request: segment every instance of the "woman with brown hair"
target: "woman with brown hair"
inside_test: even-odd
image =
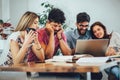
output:
[[[104,25],[100,22],[96,22],[92,24],[90,28],[93,40],[94,39],[109,39],[110,43],[109,41],[108,49],[105,55],[108,56],[116,55],[118,51],[119,53],[120,51],[119,52],[120,47],[120,34],[119,34],[115,32],[113,32],[110,34],[107,33],[107,29],[106,29],[105,25]],[[107,78],[110,80],[119,80],[120,78],[120,70],[118,66],[114,66],[105,70],[108,74],[109,76],[110,77],[111,77],[109,74],[111,74],[115,76],[115,78],[113,79],[111,78]]]
[[[38,29],[39,17],[36,13],[28,11],[21,17],[21,18],[14,32],[8,37],[7,41],[6,45],[7,43],[6,49],[5,47],[5,51],[3,51],[2,55],[4,55],[4,57],[6,53],[6,58],[5,56],[4,59],[0,60],[1,62],[0,63],[2,63],[2,65],[10,65],[15,64],[13,65],[19,64],[25,62],[35,61],[39,61],[44,62],[44,52],[42,47],[41,46],[40,42],[38,40],[38,32],[37,34],[36,29]]]

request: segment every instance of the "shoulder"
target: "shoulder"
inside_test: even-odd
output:
[[[20,34],[20,31],[16,31],[18,32],[13,32],[8,38],[8,40],[12,40],[10,39],[16,40]]]
[[[117,32],[113,32],[111,37],[120,37],[120,34]]]
[[[45,28],[40,28],[36,31],[40,33],[45,31]]]
[[[116,32],[112,32],[110,40],[112,41],[117,40],[119,40],[120,38],[120,34]]]
[[[73,37],[74,33],[74,30],[70,30],[70,31],[65,32],[65,37],[66,35],[67,40],[69,40]]]
[[[72,30],[70,30],[66,32],[65,33],[66,36],[71,36],[76,33],[76,29]]]
[[[86,34],[91,35],[91,31],[89,30],[87,30]]]
[[[46,42],[47,39],[48,41],[48,35],[45,29],[46,28],[41,28],[37,30],[38,34],[38,38],[40,42]]]
[[[16,37],[20,35],[20,31],[16,31],[18,32],[14,32],[8,37]]]
[[[41,35],[47,34],[46,33],[46,32],[45,28],[41,28],[37,30],[38,34]]]
[[[120,35],[118,32],[113,32],[112,35]]]
[[[9,36],[16,36],[20,34],[20,31],[16,31],[18,32],[14,32]]]

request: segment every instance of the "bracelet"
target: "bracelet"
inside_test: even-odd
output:
[[[38,44],[37,46],[38,43],[33,43],[37,45],[36,51],[37,50],[41,50],[42,48],[43,47],[38,47]]]
[[[58,38],[58,40],[62,40],[62,36],[61,38]]]
[[[41,50],[42,48],[41,46],[40,48],[36,48],[36,50]]]

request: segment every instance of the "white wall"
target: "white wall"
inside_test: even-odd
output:
[[[2,0],[0,0],[0,19],[2,19]]]
[[[120,13],[120,0],[10,0],[10,4],[11,4],[10,10],[12,22],[15,26],[16,25],[19,19],[24,12],[28,10],[33,11],[37,13],[41,13],[43,10],[43,9],[40,5],[43,1],[47,1],[54,5],[54,6],[59,8],[63,10],[65,13],[66,18],[67,18],[66,22],[69,26],[74,27],[75,22],[76,18],[76,15],[80,12],[86,12],[91,16],[91,20],[90,24],[91,24],[96,21],[100,21],[104,23],[107,27],[107,30],[108,28],[109,32],[114,31],[116,31],[120,33],[119,31],[120,27],[119,28],[120,15],[119,17]]]
[[[5,22],[9,20],[10,16],[10,13],[9,8],[10,10],[9,5],[9,0],[0,0],[0,19],[1,19]]]
[[[18,22],[23,14],[28,10],[28,0],[10,0],[10,14],[11,22],[14,27],[17,27],[15,26],[19,23]]]

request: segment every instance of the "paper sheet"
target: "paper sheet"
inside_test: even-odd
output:
[[[65,62],[69,60],[72,60],[73,56],[54,56],[53,58],[45,60],[45,62]]]
[[[109,57],[84,57],[79,59],[75,62],[78,64],[83,63],[104,63],[110,59]]]

